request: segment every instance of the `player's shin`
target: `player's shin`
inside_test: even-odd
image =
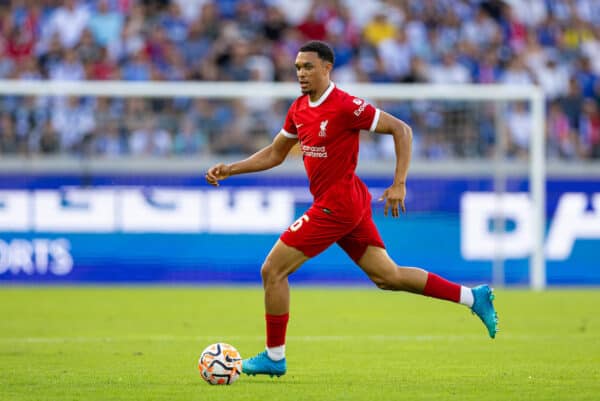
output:
[[[285,341],[287,326],[289,319],[289,313],[281,315],[272,315],[267,313],[265,316],[266,322],[267,338],[266,343],[267,353],[270,359],[276,361],[281,360],[285,358]]]
[[[472,290],[469,288],[447,280],[435,274],[428,272],[426,284],[423,291],[423,295],[435,298],[447,300],[465,305],[469,307],[473,306],[473,297]]]

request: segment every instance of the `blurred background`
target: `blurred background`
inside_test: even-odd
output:
[[[600,158],[600,115],[598,111],[600,60],[600,3],[592,0],[538,0],[484,1],[478,0],[402,1],[220,0],[101,0],[35,1],[0,1],[0,78],[16,80],[241,81],[296,82],[293,63],[299,46],[309,39],[325,40],[333,46],[337,57],[333,80],[340,85],[353,82],[457,84],[471,83],[534,84],[543,87],[548,103],[548,158],[566,160],[591,160]],[[273,107],[257,101],[250,105],[230,102],[175,100],[154,103],[137,99],[74,98],[63,101],[42,102],[33,98],[2,98],[0,117],[2,154],[28,156],[60,154],[114,158],[123,156],[220,155],[252,152],[270,141],[281,125],[287,106]],[[453,122],[440,109],[425,107],[405,112],[416,133],[415,159],[445,159],[459,157],[488,157],[494,140],[482,127],[465,147],[462,136],[445,133]],[[507,117],[511,157],[523,157],[527,147],[526,134],[522,132],[528,111],[515,106]],[[370,159],[393,158],[387,143],[375,138],[363,156]]]
[[[471,84],[484,88],[536,86],[543,91],[543,161],[534,168],[544,173],[544,203],[534,204],[543,209],[543,244],[534,243],[531,191],[531,148],[534,118],[530,99],[482,98],[479,102],[433,97],[409,98],[398,91],[398,98],[369,96],[369,101],[411,124],[415,136],[407,206],[410,213],[399,221],[383,220],[380,205],[374,204],[377,222],[393,257],[401,264],[415,264],[463,282],[493,281],[497,285],[530,285],[531,255],[539,244],[545,256],[544,285],[600,285],[598,250],[600,245],[600,2],[593,0],[329,0],[190,0],[0,1],[0,282],[131,282],[258,283],[260,263],[280,233],[311,204],[298,150],[293,151],[289,163],[272,172],[233,178],[216,190],[203,183],[204,170],[215,162],[240,159],[268,144],[280,129],[293,97],[279,86],[296,82],[294,60],[299,47],[308,40],[326,40],[335,49],[336,61],[332,79],[342,89],[358,84],[398,85],[408,92],[418,83],[434,93],[437,86],[453,85],[467,96]],[[49,95],[49,89],[21,91],[14,84],[69,86],[64,83],[138,82],[151,93],[153,83],[228,83],[260,82],[274,90],[249,96],[213,96],[215,91],[184,96],[175,93],[107,96],[83,95],[78,92]],[[361,133],[360,174],[371,187],[375,200],[391,181],[395,156],[390,136]],[[364,277],[335,246],[292,278],[301,283],[366,283]]]

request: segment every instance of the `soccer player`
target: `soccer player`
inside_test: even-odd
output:
[[[470,308],[483,322],[493,339],[497,331],[497,316],[492,301],[494,296],[488,285],[469,288],[446,280],[439,276],[419,268],[399,266],[390,258],[372,219],[371,197],[366,186],[355,174],[359,148],[359,130],[367,130],[393,136],[396,158],[393,184],[383,192],[380,200],[385,200],[384,215],[389,213],[395,218],[405,211],[406,182],[411,154],[412,130],[406,123],[339,89],[329,78],[334,62],[333,50],[324,42],[310,41],[300,48],[295,61],[295,65],[302,95],[296,99],[290,107],[283,127],[271,144],[246,159],[228,165],[220,163],[210,168],[205,177],[208,183],[217,187],[220,181],[230,176],[270,169],[282,163],[294,145],[299,142],[314,201],[310,208],[282,234],[271,250],[261,268],[266,316],[266,351],[243,361],[243,372],[251,375],[260,374],[280,376],[286,373],[285,338],[289,314],[289,290],[288,277],[309,259],[319,254],[336,242],[380,289],[410,292],[463,304]]]

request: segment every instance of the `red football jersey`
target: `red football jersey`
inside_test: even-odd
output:
[[[311,102],[308,95],[304,95],[296,99],[289,108],[282,132],[286,137],[298,139],[303,153],[303,160],[310,184],[310,190],[316,200],[342,179],[349,180],[354,179],[358,158],[360,130],[374,131],[379,119],[380,111],[362,99],[354,97],[331,84],[323,95],[315,102]]]

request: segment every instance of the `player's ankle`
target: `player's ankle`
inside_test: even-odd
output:
[[[266,347],[267,354],[269,358],[270,359],[274,361],[279,361],[285,359],[285,345],[280,345],[282,346],[270,347]]]
[[[465,286],[461,286],[460,297],[460,303],[470,308],[473,306],[474,302],[474,296],[473,292],[471,288]]]

